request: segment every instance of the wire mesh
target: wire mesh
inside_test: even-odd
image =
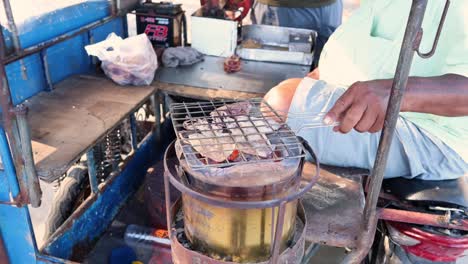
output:
[[[250,99],[248,100],[226,100],[186,103],[175,103],[170,106],[172,122],[185,160],[192,169],[199,169],[207,167],[223,167],[241,164],[280,161],[286,159],[303,157],[302,145],[294,133],[287,125],[285,116],[278,113],[262,99]]]

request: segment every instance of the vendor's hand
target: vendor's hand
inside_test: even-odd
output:
[[[333,128],[335,132],[348,133],[353,128],[359,132],[369,132],[374,133],[380,131],[383,127],[389,97],[391,89],[391,82],[384,80],[374,80],[376,81],[357,82],[350,86],[346,91],[336,102],[324,118],[325,124],[331,124],[338,121],[341,124]]]
[[[321,79],[320,78],[319,69],[318,67],[316,68],[311,72],[307,74],[307,77],[317,80]]]

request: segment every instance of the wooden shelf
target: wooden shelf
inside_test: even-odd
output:
[[[31,129],[32,145],[37,172],[40,178],[46,181],[52,181],[60,176],[79,158],[108,132],[142,105],[156,90],[153,86],[138,87],[134,86],[122,87],[105,78],[90,76],[73,76],[56,85],[54,90],[50,92],[42,92],[25,103],[29,107],[28,122]]]

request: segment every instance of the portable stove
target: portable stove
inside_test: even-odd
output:
[[[165,183],[166,197],[170,196],[169,183],[182,192],[182,209],[185,235],[190,243],[190,247],[180,247],[176,228],[171,228],[171,238],[173,242],[173,258],[175,263],[184,263],[180,256],[196,256],[212,263],[259,263],[265,261],[272,263],[280,263],[288,259],[290,263],[297,263],[301,258],[303,253],[302,232],[298,226],[305,224],[305,219],[298,218],[302,211],[301,206],[298,207],[298,199],[313,186],[319,175],[319,165],[317,161],[317,174],[306,185],[301,185],[302,166],[304,159],[304,150],[315,156],[310,147],[293,133],[285,123],[283,118],[259,98],[245,101],[226,101],[171,104],[171,116],[178,139],[166,152],[165,161],[176,156],[176,164],[165,164]],[[170,211],[170,199],[166,198],[168,223],[173,223],[174,212]]]

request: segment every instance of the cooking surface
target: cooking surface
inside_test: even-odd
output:
[[[179,103],[171,105],[171,114],[174,127],[185,158],[189,166],[194,170],[209,167],[224,167],[234,165],[278,161],[302,157],[302,147],[295,135],[284,122],[284,118],[277,113],[260,99],[239,101],[217,101],[189,103]]]
[[[206,88],[263,94],[282,81],[291,78],[303,78],[310,70],[309,66],[253,61],[241,60],[241,70],[233,74],[228,74],[224,72],[223,65],[225,58],[209,56],[205,56],[205,60],[194,65],[175,68],[160,67],[157,71],[155,78],[158,82]]]

